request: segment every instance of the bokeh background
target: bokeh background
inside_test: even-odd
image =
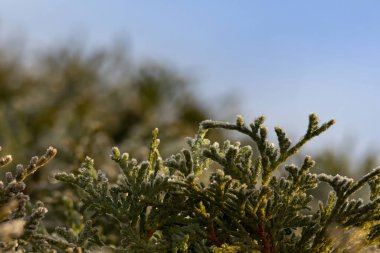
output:
[[[242,114],[248,121],[262,114],[267,115],[267,126],[283,126],[293,139],[297,139],[306,131],[308,114],[316,112],[324,122],[334,117],[338,122],[332,129],[307,145],[304,151],[317,160],[317,171],[358,177],[379,164],[380,138],[379,126],[380,96],[380,1],[126,1],[0,0],[0,145],[22,162],[27,162],[29,156],[42,152],[49,144],[58,147],[59,154],[48,172],[41,172],[32,180],[44,179],[37,186],[43,188],[52,182],[50,175],[58,170],[75,170],[86,155],[93,156],[100,166],[106,169],[110,147],[116,145],[138,157],[145,157],[152,128],[159,127],[163,154],[168,155],[185,146],[183,137],[194,135],[200,121],[207,118],[233,121],[236,114]],[[225,133],[216,132],[214,138],[222,138]]]

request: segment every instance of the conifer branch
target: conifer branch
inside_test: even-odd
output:
[[[56,179],[75,188],[77,203],[71,207],[78,216],[79,225],[57,226],[53,232],[43,229],[43,219],[48,209],[39,201],[35,206],[30,204],[28,196],[24,195],[25,179],[55,156],[56,150],[50,147],[44,156],[32,158],[28,166],[17,165],[15,173],[7,172],[0,184],[0,203],[5,207],[0,209],[0,249],[9,251],[18,248],[35,252],[84,252],[94,250],[110,250],[114,252],[298,252],[314,253],[325,252],[344,252],[350,248],[367,250],[380,247],[380,167],[356,181],[345,176],[310,173],[316,163],[307,155],[300,166],[284,163],[308,141],[328,129],[335,121],[330,121],[320,126],[316,115],[312,114],[309,118],[308,128],[305,135],[293,146],[285,131],[277,126],[274,130],[278,139],[278,147],[267,140],[268,131],[264,124],[264,116],[258,117],[247,127],[242,116],[238,116],[234,124],[209,120],[202,122],[195,138],[187,138],[189,147],[165,159],[160,156],[158,130],[154,128],[148,156],[142,161],[133,158],[127,153],[121,153],[117,147],[112,149],[111,158],[121,171],[116,180],[108,177],[106,173],[98,169],[93,159],[88,156],[75,173],[62,172],[55,175]],[[255,142],[259,152],[257,157],[252,146],[243,146],[238,142],[211,143],[206,137],[207,131],[214,128],[231,129],[247,135]],[[328,183],[332,189],[325,203],[319,201],[319,209],[313,209],[310,204],[313,198],[308,193],[321,183]],[[370,202],[354,197],[354,193],[367,184],[370,186]],[[4,237],[4,231],[11,226],[16,225],[22,230]],[[208,178],[199,178],[215,164],[219,164]],[[0,159],[0,166],[8,165],[12,157],[6,156]],[[281,166],[285,168],[284,174],[273,173]],[[348,245],[357,232],[358,241]],[[29,213],[26,205],[31,205],[33,209]],[[113,231],[112,237],[105,233]]]

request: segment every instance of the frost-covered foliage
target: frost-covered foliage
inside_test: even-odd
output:
[[[97,170],[91,157],[86,159],[77,173],[60,173],[55,176],[57,180],[76,187],[78,202],[68,207],[71,221],[47,235],[36,229],[43,209],[41,205],[29,216],[38,218],[33,231],[12,236],[13,242],[30,244],[31,248],[44,252],[55,250],[59,252],[269,252],[364,252],[379,250],[380,230],[380,175],[380,168],[374,170],[358,181],[339,175],[313,174],[314,161],[307,155],[300,166],[285,163],[291,156],[297,153],[306,142],[325,131],[333,124],[333,120],[320,125],[315,114],[309,116],[309,124],[305,135],[293,145],[282,128],[274,128],[278,138],[278,146],[268,141],[263,116],[247,126],[240,115],[234,124],[209,120],[203,121],[195,138],[187,140],[189,147],[177,154],[165,159],[159,153],[158,129],[153,131],[149,155],[146,161],[138,161],[130,157],[128,153],[121,153],[118,148],[113,148],[111,158],[120,168],[120,174],[116,182],[111,182],[102,170]],[[205,137],[208,131],[216,128],[235,130],[248,136],[253,142],[252,146],[242,146],[237,142],[212,143]],[[319,202],[319,209],[314,210],[309,206],[312,199],[308,191],[317,187],[321,182],[328,183],[332,188],[326,203]],[[366,184],[371,188],[370,202],[365,203],[360,199],[356,199],[351,196]],[[219,167],[206,182],[200,180],[205,170],[213,167]],[[273,173],[283,166],[287,173],[283,177]],[[253,146],[258,149],[260,155],[254,155]],[[16,175],[11,181],[20,178]],[[32,218],[25,219],[27,224]]]
[[[0,246],[1,252],[35,252],[41,250],[48,253],[50,246],[49,238],[40,230],[39,224],[47,212],[47,210],[41,202],[37,202],[33,207],[29,201],[29,196],[23,193],[26,187],[24,180],[43,166],[57,154],[56,149],[49,147],[44,155],[40,157],[32,157],[29,164],[25,167],[19,163],[16,167],[15,173],[7,172],[5,175],[5,180],[0,182]],[[0,158],[0,168],[12,162],[12,158],[9,154]]]

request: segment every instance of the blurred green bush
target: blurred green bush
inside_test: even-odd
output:
[[[86,155],[90,155],[102,163],[106,161],[104,151],[116,145],[128,150],[137,157],[141,157],[147,153],[145,147],[149,140],[147,133],[156,127],[168,129],[163,137],[167,144],[163,147],[163,153],[169,154],[178,143],[183,141],[181,136],[192,133],[196,130],[198,122],[211,116],[208,110],[202,106],[192,92],[186,79],[177,71],[158,63],[149,63],[138,65],[132,63],[122,47],[87,50],[83,47],[69,46],[65,48],[48,50],[35,59],[29,67],[24,64],[21,57],[14,57],[4,48],[0,50],[0,137],[0,144],[10,152],[17,155],[16,160],[24,159],[52,145],[58,148],[59,154],[55,160],[55,166],[70,169],[78,166]]]

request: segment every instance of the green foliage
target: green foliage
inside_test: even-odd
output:
[[[140,159],[145,158],[149,151],[145,144],[149,142],[151,129],[158,127],[167,130],[161,137],[164,141],[160,151],[166,155],[175,152],[178,145],[186,146],[182,136],[192,134],[197,128],[197,123],[210,115],[209,110],[201,106],[189,88],[190,83],[185,75],[160,63],[148,62],[139,65],[131,61],[126,49],[117,45],[106,49],[90,49],[70,44],[62,48],[54,47],[50,50],[42,50],[37,57],[29,57],[31,65],[24,64],[25,55],[13,56],[10,52],[13,47],[0,45],[0,116],[0,143],[19,162],[26,163],[25,159],[32,156],[37,151],[51,145],[59,149],[59,154],[52,162],[53,170],[42,170],[34,176],[27,179],[28,188],[27,192],[31,197],[43,201],[49,210],[54,209],[54,216],[50,211],[46,216],[45,220],[48,230],[65,223],[69,214],[71,223],[78,224],[78,217],[73,211],[79,200],[71,188],[60,184],[52,184],[54,175],[58,170],[75,172],[87,156],[92,156],[113,181],[119,171],[107,157],[108,151],[114,146],[127,150],[135,157]],[[5,174],[0,170],[0,177]]]
[[[293,145],[282,128],[274,128],[278,138],[278,147],[268,141],[263,117],[256,118],[253,123],[246,126],[242,117],[238,116],[235,124],[209,120],[203,121],[195,138],[188,140],[189,148],[165,159],[160,155],[159,148],[158,130],[154,129],[148,155],[146,161],[138,161],[126,153],[121,153],[118,148],[112,148],[111,159],[120,167],[120,173],[114,182],[102,171],[97,169],[93,159],[87,157],[79,169],[73,173],[62,172],[55,175],[56,179],[76,188],[77,205],[67,205],[72,221],[49,232],[39,223],[47,210],[38,202],[33,211],[15,211],[3,217],[2,226],[22,216],[23,233],[9,235],[10,242],[3,239],[2,249],[16,248],[26,251],[57,252],[258,252],[363,252],[380,250],[380,187],[380,168],[375,169],[358,180],[338,175],[316,174],[312,172],[315,162],[307,155],[300,166],[286,163],[290,157],[297,153],[305,143],[334,125],[332,120],[319,126],[317,115],[312,114],[309,118],[309,124],[305,135]],[[52,157],[55,152],[51,147],[44,157],[32,159],[30,165],[24,170],[19,165],[15,176],[7,174],[0,201],[5,205],[10,201],[9,192],[19,194],[24,188],[23,179]],[[222,144],[210,142],[206,137],[207,132],[217,128],[235,130],[249,137],[258,148],[259,156],[254,155],[252,145],[242,146],[239,142],[233,143],[227,140]],[[330,185],[331,189],[326,202],[319,201],[319,209],[312,209],[310,205],[313,198],[308,192],[322,183]],[[366,202],[352,195],[366,185],[370,186],[370,200]],[[219,167],[206,182],[200,180],[204,171],[213,166]],[[283,166],[287,175],[279,176],[274,172]],[[3,165],[9,162],[10,157],[6,156],[0,160]],[[24,196],[24,203],[30,203]]]
[[[56,149],[50,147],[42,157],[32,157],[29,164],[25,168],[22,164],[17,165],[15,175],[8,171],[5,175],[5,180],[0,182],[0,247],[3,252],[18,252],[29,251],[27,252],[37,251],[40,247],[45,252],[49,252],[50,247],[48,238],[41,234],[39,225],[47,212],[47,210],[41,202],[37,202],[35,206],[31,207],[28,196],[23,193],[26,186],[23,181],[37,170],[43,166],[56,155]],[[0,168],[12,162],[12,157],[8,155],[0,158]],[[63,246],[67,246],[66,242],[62,242]],[[28,211],[30,208],[33,210]]]

